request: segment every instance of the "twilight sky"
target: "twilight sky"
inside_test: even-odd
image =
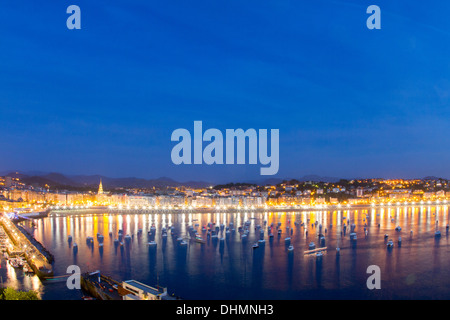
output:
[[[171,132],[179,127],[193,131],[193,121],[202,120],[204,129],[280,129],[280,168],[277,177],[300,177],[306,174],[340,177],[422,177],[428,174],[450,178],[450,29],[448,21],[449,1],[430,6],[427,1],[333,1],[241,0],[175,1],[131,0],[125,1],[4,1],[0,6],[0,170],[49,171],[70,174],[99,174],[115,177],[136,176],[146,178],[165,176],[181,181],[198,180],[221,182],[266,179],[272,176],[259,176],[260,165],[174,165],[171,161]],[[370,30],[366,28],[367,7],[373,3],[381,8],[381,30]],[[81,7],[81,30],[68,30],[66,9],[71,3]]]

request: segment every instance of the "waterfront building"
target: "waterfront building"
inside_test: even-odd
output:
[[[167,288],[155,288],[142,283],[135,280],[128,280],[122,282],[122,287],[130,293],[123,296],[123,300],[160,300],[167,295]]]
[[[155,206],[157,203],[156,197],[152,196],[144,195],[131,195],[127,197],[126,204],[131,207],[134,207]]]

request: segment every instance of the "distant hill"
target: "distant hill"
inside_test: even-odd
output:
[[[29,175],[25,173],[17,172],[10,172],[4,175],[18,178],[27,184],[36,185],[43,187],[47,184],[51,188],[85,188],[87,187],[96,189],[101,179],[104,189],[121,188],[153,188],[178,187],[183,186],[195,188],[205,188],[215,184],[209,182],[197,181],[179,182],[167,177],[163,177],[155,179],[145,179],[132,177],[124,178],[115,178],[99,175],[77,175],[67,176],[60,173],[44,173],[37,175]]]
[[[442,179],[446,180],[446,179],[433,176],[429,176],[425,177],[421,180],[438,180]]]
[[[306,175],[298,179],[298,180],[303,182],[304,181],[324,182],[329,182],[333,183],[337,182],[341,180],[341,178],[333,177],[328,177],[324,176],[324,177],[316,175]]]

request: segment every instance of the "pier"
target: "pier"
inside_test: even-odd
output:
[[[7,248],[9,255],[22,256],[33,271],[39,278],[43,279],[53,276],[53,271],[51,261],[28,239],[11,220],[4,216],[0,216],[0,225],[10,240],[11,244],[11,248]]]

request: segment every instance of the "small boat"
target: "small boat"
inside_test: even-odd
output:
[[[397,231],[401,231],[401,227],[399,226],[398,226],[394,229]]]
[[[260,239],[259,241],[258,239],[258,243],[263,244],[265,244],[265,240],[264,239]]]
[[[254,243],[256,244],[253,244],[252,248],[255,249],[259,247],[258,243]]]
[[[18,262],[16,258],[12,258],[8,261],[11,266],[15,268],[19,268],[20,267]]]
[[[181,247],[182,246],[186,246],[187,244],[187,242],[183,240],[180,242]]]
[[[285,240],[285,242],[290,242],[291,240],[291,238],[290,237],[286,237]]]
[[[389,248],[393,248],[394,244],[392,240],[390,239],[387,243],[387,247]]]
[[[441,233],[438,229],[435,233],[435,237],[437,238],[441,237]]]
[[[311,242],[309,245],[309,250],[314,250],[316,247],[314,242]]]
[[[288,251],[293,251],[294,249],[293,245],[291,245],[288,247]]]
[[[199,235],[196,235],[194,239],[195,242],[202,243],[202,244],[207,242]]]
[[[33,273],[33,270],[28,266],[30,265],[26,264],[23,266],[23,271],[26,273]]]
[[[154,241],[150,241],[149,243],[148,241],[148,245],[153,247],[157,245],[158,244]]]

